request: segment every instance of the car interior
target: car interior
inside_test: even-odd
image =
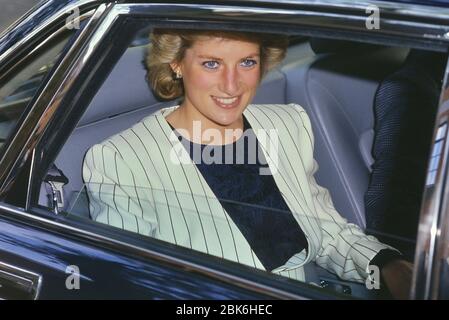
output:
[[[383,78],[401,65],[408,53],[408,48],[379,48],[373,52],[367,52],[363,55],[347,53],[347,47],[338,54],[338,46],[322,45],[313,50],[310,41],[304,41],[289,48],[288,55],[282,65],[266,75],[252,103],[297,103],[305,108],[311,119],[315,137],[315,156],[320,168],[316,176],[319,183],[330,190],[335,206],[347,220],[365,227],[364,206],[364,192],[367,187],[373,160],[371,155],[374,122],[372,109],[375,92]],[[114,68],[92,101],[73,132],[56,159],[55,164],[70,181],[64,188],[65,201],[63,209],[71,212],[78,194],[83,188],[81,168],[86,151],[93,145],[127,128],[158,109],[177,104],[177,101],[161,102],[151,92],[145,80],[146,70],[143,61],[147,45],[129,47]],[[38,204],[51,207],[48,191],[44,187]],[[88,210],[77,213],[88,217]]]
[[[296,103],[305,108],[311,120],[315,138],[315,158],[320,166],[315,176],[319,184],[330,190],[335,207],[343,217],[365,229],[367,219],[365,213],[365,194],[369,186],[375,160],[372,151],[376,133],[374,107],[379,88],[387,77],[404,67],[411,50],[403,47],[392,47],[326,39],[293,37],[286,58],[280,66],[265,76],[253,102],[257,104],[281,104]],[[91,146],[125,129],[159,109],[177,104],[179,101],[160,101],[152,93],[146,81],[146,69],[143,62],[147,48],[147,42],[141,38],[134,40],[115,66],[91,102],[86,111],[54,161],[55,169],[65,178],[58,210],[89,219],[89,207],[82,177],[82,167],[84,155]],[[39,198],[39,205],[54,209],[54,191],[48,181],[42,183]]]

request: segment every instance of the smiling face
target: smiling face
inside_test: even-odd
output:
[[[186,120],[191,121],[201,121],[202,129],[213,128],[241,128],[242,122],[242,113],[251,101],[255,94],[261,78],[260,57],[260,44],[245,41],[203,36],[194,42],[192,46],[185,51],[185,55],[180,63],[171,65],[174,71],[182,74],[185,96],[181,106]]]

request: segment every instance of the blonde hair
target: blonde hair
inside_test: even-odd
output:
[[[281,62],[285,56],[288,44],[288,37],[283,35],[265,34],[258,33],[211,30],[164,29],[154,29],[150,36],[150,42],[148,54],[146,58],[146,64],[148,71],[147,77],[150,85],[155,94],[163,99],[174,99],[184,95],[184,88],[182,79],[176,79],[175,74],[170,65],[170,64],[182,61],[186,50],[191,47],[198,38],[204,36],[220,37],[226,39],[249,41],[260,44],[261,77]]]

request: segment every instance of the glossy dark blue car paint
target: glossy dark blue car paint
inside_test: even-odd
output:
[[[36,227],[4,218],[0,213],[0,257],[1,261],[42,275],[42,285],[40,299],[99,299],[103,298],[116,299],[245,299],[264,298],[256,294],[245,293],[220,282],[197,275],[159,263],[127,256],[115,251],[106,250],[95,244],[77,239],[71,239],[66,236],[41,227]],[[66,280],[71,274],[67,266],[75,266],[79,268],[80,274],[80,289],[70,289],[66,287]]]

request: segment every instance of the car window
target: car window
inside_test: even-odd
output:
[[[119,229],[126,230],[162,241],[168,244],[176,244],[181,247],[206,253],[217,258],[235,262],[258,269],[266,268],[258,256],[259,252],[248,247],[243,249],[242,244],[247,242],[241,234],[236,224],[217,203],[217,198],[187,193],[173,192],[165,190],[138,188],[131,186],[118,187],[114,184],[87,183],[75,196],[71,205],[67,210],[67,218],[94,220]],[[346,279],[342,280],[324,268],[326,256],[324,255],[314,263],[308,266],[306,271],[296,266],[306,259],[307,251],[297,253],[285,261],[285,267],[272,269],[271,273],[299,281],[322,287],[326,291],[338,295],[356,298],[383,298],[388,296],[383,292],[369,289],[379,289],[374,279],[377,274],[373,272],[374,277],[370,287],[354,273],[354,278],[348,277],[353,270],[347,267]],[[260,219],[269,219],[275,215],[292,214],[278,209],[253,205],[249,203],[235,201],[224,199],[219,199],[221,204],[225,206],[227,211],[240,210],[247,212],[256,212]],[[150,212],[155,212],[155,221],[150,221],[135,215],[128,215],[130,208],[138,202],[143,210],[142,216]],[[131,195],[151,193],[157,199],[153,202]],[[208,203],[199,210],[195,207],[186,205],[193,197],[197,204]],[[94,194],[100,195],[101,201],[107,201],[110,205],[101,213],[102,203],[97,201]],[[201,228],[197,231],[190,221],[198,221]],[[330,217],[329,220],[322,219],[321,223],[335,224]],[[185,233],[190,233],[189,241],[185,241]],[[342,222],[338,226],[343,228],[346,223]],[[298,218],[302,213],[292,213]],[[308,217],[303,216],[299,218],[307,221]],[[170,202],[163,199],[174,199]]]
[[[17,67],[9,71],[7,76],[2,77],[0,81],[0,150],[7,141],[9,136],[14,130],[19,119],[29,103],[32,99],[47,75],[54,65],[63,49],[73,32],[69,31],[59,36],[48,44],[40,48]]]
[[[381,240],[414,250],[414,240],[391,233],[368,231],[364,219],[364,192],[369,183],[374,161],[372,153],[374,117],[373,99],[382,80],[399,70],[409,54],[409,48],[381,47],[358,52],[352,56],[333,52],[315,53],[313,39],[301,37],[294,39],[283,64],[266,75],[254,99],[254,104],[269,105],[260,112],[260,119],[252,114],[260,111],[256,108],[246,116],[253,125],[260,121],[274,129],[290,124],[294,129],[282,131],[282,139],[276,147],[281,174],[272,185],[281,188],[280,195],[287,205],[298,209],[290,212],[305,234],[304,244],[281,265],[271,271],[288,278],[310,282],[334,293],[363,298],[381,298],[390,297],[380,283],[379,269],[367,263],[381,250],[396,251],[392,246],[381,244],[372,235],[383,236]],[[239,225],[227,212],[235,210],[243,213],[254,212],[252,218],[261,220],[281,214],[282,210],[216,196],[209,188],[212,183],[201,178],[203,173],[190,164],[176,168],[160,159],[165,139],[169,140],[173,131],[162,115],[153,116],[162,110],[173,110],[182,102],[178,99],[159,99],[149,87],[145,62],[149,54],[148,35],[152,29],[147,27],[138,32],[108,75],[59,153],[47,175],[41,180],[38,205],[66,218],[81,218],[87,223],[99,223],[136,233],[260,269],[267,269],[261,259],[261,253],[251,247],[251,233],[245,233],[243,224]],[[341,153],[329,154],[329,143]],[[348,179],[353,183],[348,191],[342,183]],[[419,168],[425,174],[425,153]],[[307,270],[301,266],[308,258],[311,263]],[[187,150],[175,150],[175,158]],[[181,185],[177,190],[166,186],[177,184]],[[299,151],[298,143],[308,147]],[[343,178],[338,174],[338,170],[344,170]],[[419,193],[412,200],[419,202]],[[299,154],[290,157],[291,151]],[[270,152],[264,149],[266,158]],[[313,150],[313,139],[317,150]],[[361,71],[361,66],[369,66]]]

